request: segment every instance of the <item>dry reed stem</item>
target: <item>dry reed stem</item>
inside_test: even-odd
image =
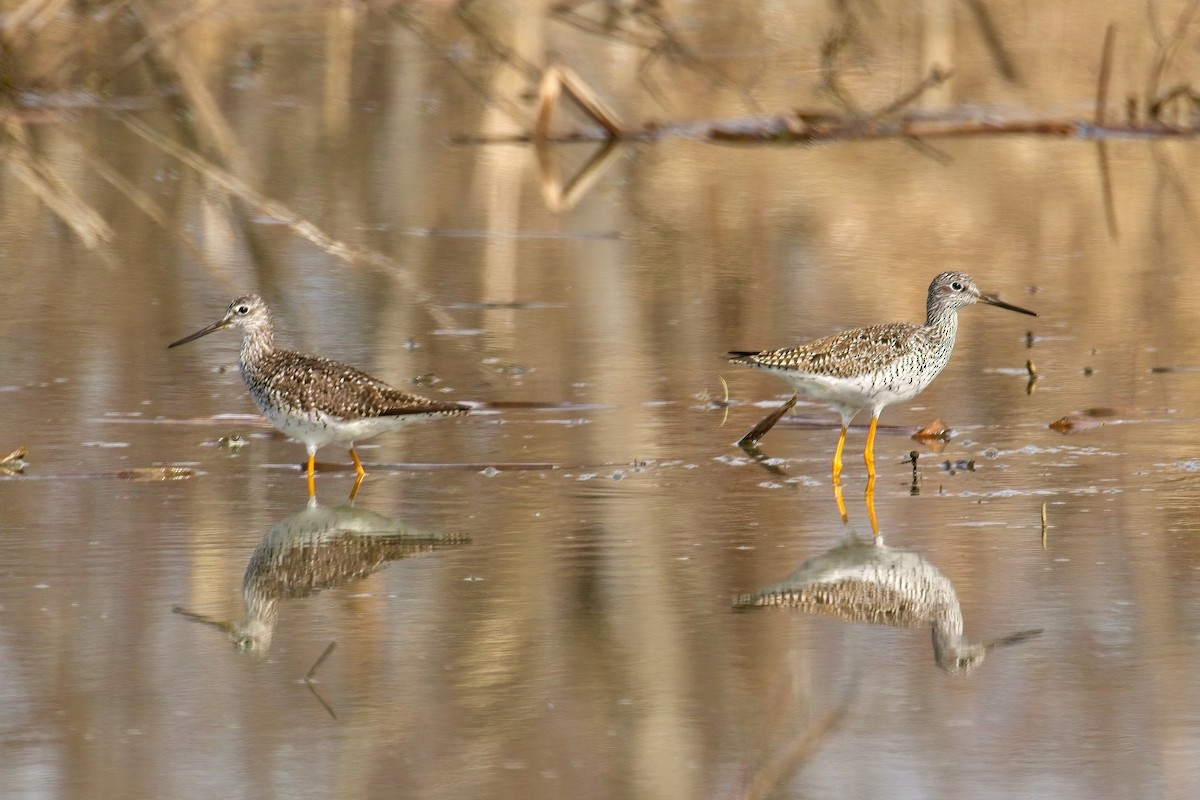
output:
[[[136,118],[111,111],[111,116],[121,123],[132,132],[180,161],[256,209],[259,213],[276,218],[295,234],[315,245],[326,253],[352,266],[366,266],[381,270],[398,281],[412,299],[424,305],[439,326],[447,328],[460,328],[454,317],[435,305],[432,294],[423,288],[405,268],[393,259],[376,251],[360,248],[335,238],[282,203],[262,195],[236,176],[166,137]]]

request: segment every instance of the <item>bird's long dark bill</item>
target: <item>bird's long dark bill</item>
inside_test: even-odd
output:
[[[229,326],[229,323],[225,318],[215,323],[183,338],[168,345],[168,349],[184,344],[211,333]]]
[[[1002,301],[994,297],[982,294],[979,298],[981,302],[1020,313],[1037,317],[1038,313]]]

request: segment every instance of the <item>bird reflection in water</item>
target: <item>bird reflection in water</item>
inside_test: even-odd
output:
[[[339,506],[321,506],[312,498],[304,510],[285,519],[273,526],[251,556],[244,574],[242,591],[246,618],[235,624],[220,621],[177,607],[173,611],[194,620],[215,626],[226,632],[239,650],[261,654],[270,649],[278,619],[280,601],[305,598],[323,590],[346,586],[373,573],[391,561],[414,557],[444,547],[466,544],[467,537],[421,531],[410,527],[393,518],[355,507],[348,502]]]
[[[930,625],[934,660],[938,667],[950,675],[961,676],[976,670],[991,649],[1021,642],[1042,633],[1042,629],[1025,630],[988,643],[970,641],[963,633],[963,619],[959,601],[951,582],[918,551],[887,546],[878,533],[872,493],[867,493],[867,505],[876,534],[870,539],[861,538],[848,524],[846,536],[837,546],[803,563],[783,580],[752,593],[737,596],[733,602],[736,609],[767,606],[788,607],[852,622],[914,628]],[[845,511],[838,492],[839,507],[845,520]]]

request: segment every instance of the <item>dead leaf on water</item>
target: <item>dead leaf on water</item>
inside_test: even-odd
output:
[[[927,443],[933,441],[946,442],[951,438],[952,432],[941,419],[936,419],[912,435],[912,438],[923,443]]]

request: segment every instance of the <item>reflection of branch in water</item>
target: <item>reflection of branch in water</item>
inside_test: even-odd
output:
[[[870,541],[861,540],[851,531],[844,541],[828,551],[805,562],[784,580],[754,592],[735,597],[734,608],[765,607],[788,607],[853,622],[912,628],[930,625],[934,660],[939,668],[951,675],[967,675],[979,666],[990,649],[1027,640],[1040,633],[1040,629],[1020,632],[991,643],[972,642],[963,635],[963,621],[960,604],[951,582],[918,552],[885,546],[881,537]]]
[[[742,800],[758,800],[774,796],[780,787],[795,777],[805,764],[809,763],[817,750],[832,734],[844,719],[856,692],[855,686],[852,691],[847,691],[834,708],[802,728],[787,742],[770,753],[758,768],[738,797]]]
[[[1095,109],[1095,123],[1097,127],[1105,125],[1108,94],[1115,41],[1116,23],[1110,23],[1106,30],[1097,82],[1097,89]],[[1114,241],[1118,239],[1118,228],[1106,142],[1097,139],[1097,155],[1105,219],[1110,238]]]
[[[595,4],[596,0],[566,0],[551,7],[550,16],[583,32],[617,41],[646,51],[638,62],[637,75],[649,94],[664,108],[669,107],[669,99],[651,75],[651,68],[662,58],[710,78],[716,85],[736,92],[753,113],[759,113],[759,106],[744,86],[740,86],[696,54],[677,36],[659,0],[637,0],[628,4],[602,2],[603,18],[598,20],[581,13],[579,9]]]
[[[314,696],[332,718],[336,720],[337,716],[332,707],[317,690],[315,686],[315,675],[316,671],[332,652],[336,646],[336,641],[330,641],[329,645],[325,649],[302,679]]]
[[[193,56],[185,41],[177,37],[173,22],[160,20],[157,5],[141,0],[133,0],[131,7],[133,18],[142,28],[147,39],[154,41],[156,46],[146,50],[143,59],[158,82],[161,96],[174,106],[173,120],[196,140],[216,151],[223,166],[237,172],[245,172],[246,156],[234,131],[209,85],[208,79]],[[165,28],[172,32],[159,40],[158,32]],[[182,16],[187,24],[193,19],[185,12]]]
[[[1015,64],[1004,45],[997,27],[992,19],[986,5],[980,0],[963,0],[972,13],[979,28],[984,41],[999,71],[1004,78],[1011,83],[1017,84],[1021,83]]]
[[[1181,178],[1177,169],[1160,147],[1152,146],[1150,152],[1156,168],[1156,172],[1160,179],[1161,185],[1166,187],[1177,199],[1185,215],[1192,224],[1192,229],[1200,234],[1200,217],[1192,200],[1188,182]],[[1162,213],[1163,207],[1156,197],[1155,205],[1158,215]]]
[[[544,202],[551,211],[558,213],[571,209],[582,199],[615,162],[621,145],[615,139],[607,142],[591,156],[582,168],[563,185],[551,148],[541,144],[535,146]]]
[[[821,45],[820,56],[820,70],[822,78],[819,91],[830,97],[848,113],[856,117],[862,110],[841,84],[841,70],[839,62],[842,54],[852,44],[857,32],[857,18],[844,7],[839,25],[827,34]]]
[[[4,161],[12,173],[91,250],[96,250],[110,242],[115,234],[103,217],[98,213],[45,163],[42,157],[31,145],[29,133],[17,118],[10,115],[4,120],[4,137],[0,144],[0,160]]]
[[[514,49],[505,44],[487,28],[481,20],[476,19],[471,9],[476,0],[463,0],[454,7],[454,14],[472,36],[497,58],[501,62],[515,69],[531,81],[536,80],[540,71],[537,65],[525,59]]]
[[[1200,6],[1200,0],[1193,0],[1190,4],[1180,12],[1170,36],[1165,42],[1156,24],[1151,24],[1155,39],[1158,44],[1158,49],[1148,77],[1145,96],[1148,103],[1153,103],[1158,97],[1162,78],[1183,42],[1186,31]],[[1152,15],[1152,23],[1156,4],[1151,3],[1149,9]]]
[[[265,215],[275,218],[297,235],[315,245],[331,256],[340,259],[351,266],[367,266],[378,269],[401,284],[413,299],[423,305],[431,316],[443,327],[458,328],[455,318],[433,302],[433,295],[418,283],[415,276],[394,259],[377,251],[359,247],[335,238],[311,221],[301,216],[288,206],[257,191],[235,174],[206,159],[198,153],[163,135],[134,116],[114,112],[110,115],[132,132],[182,162]]]
[[[521,125],[527,115],[521,107],[507,98],[497,95],[488,84],[475,78],[470,72],[463,67],[461,60],[450,55],[456,50],[451,44],[439,40],[436,34],[419,20],[407,4],[398,3],[388,6],[387,13],[392,20],[418,38],[434,56],[439,58],[453,70],[466,85],[488,105],[499,109],[515,123]],[[535,69],[530,81],[536,78]]]

